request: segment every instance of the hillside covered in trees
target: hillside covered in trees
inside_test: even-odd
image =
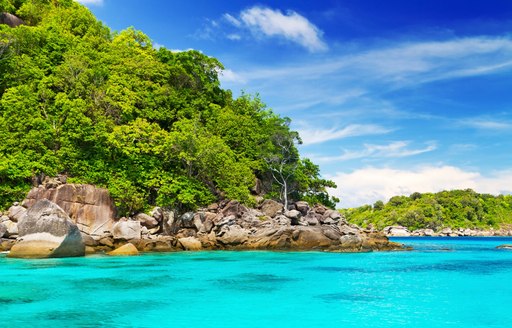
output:
[[[325,187],[334,187],[333,182],[320,178],[319,167],[309,160],[300,158],[296,145],[301,142],[298,134],[289,128],[290,120],[276,114],[257,98],[246,94],[235,99],[230,91],[221,88],[219,80],[223,67],[218,60],[196,51],[174,52],[164,48],[155,49],[149,37],[133,28],[114,33],[95,18],[87,8],[71,0],[0,0],[0,12],[14,14],[25,22],[16,28],[0,23],[0,209],[22,199],[35,180],[64,173],[70,182],[94,184],[108,188],[123,213],[139,211],[154,205],[184,209],[193,208],[223,198],[236,199],[251,205],[255,193],[286,201],[288,197],[334,206],[336,200],[329,197]]]
[[[506,225],[512,224],[512,195],[503,195],[495,196],[488,194],[480,194],[470,189],[462,190],[444,191],[437,193],[414,193],[409,196],[394,196],[385,204],[380,200],[371,205],[367,205],[356,208],[342,210],[345,215],[350,222],[366,227],[370,224],[379,229],[392,225],[400,225],[412,230],[429,228],[435,231],[445,227],[456,228],[478,228],[482,229],[495,228]]]

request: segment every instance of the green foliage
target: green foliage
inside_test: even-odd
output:
[[[373,207],[367,206],[342,210],[349,221],[364,226],[371,224],[380,229],[389,225],[402,225],[412,230],[423,228],[428,228],[436,230],[446,227],[457,228],[484,228],[497,227],[508,224],[512,224],[512,195],[505,195],[495,196],[487,194],[479,194],[470,189],[462,190],[445,191],[437,193],[413,193],[410,197],[402,196],[392,197],[387,204],[377,200]]]
[[[305,199],[334,206],[337,200],[329,197],[326,188],[335,186],[332,182],[320,178],[318,167],[306,159],[301,160],[296,147],[298,135],[289,128],[290,121],[275,114],[257,98],[245,94],[234,100],[231,91],[221,89],[218,74],[224,68],[218,60],[196,51],[174,52],[164,48],[156,50],[148,36],[132,28],[114,34],[93,16],[87,8],[72,0],[0,0],[0,9],[16,14],[28,24],[13,28],[0,24],[0,208],[22,198],[35,176],[43,173],[50,176],[65,172],[71,182],[95,184],[109,188],[123,216],[155,205],[187,210],[223,198],[232,198],[250,204],[254,201],[250,191],[258,177],[270,195],[279,187],[271,177],[271,167],[265,159],[283,157],[280,140],[288,140],[287,182],[291,188],[287,193],[292,199]]]

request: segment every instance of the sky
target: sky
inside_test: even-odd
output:
[[[237,95],[242,93],[257,94],[275,113],[292,118],[292,128],[300,133],[303,143],[299,147],[301,154],[319,165],[323,176],[336,182],[338,187],[329,192],[342,199],[338,207],[353,207],[412,193],[471,188],[481,193],[512,194],[512,1],[506,0],[327,0],[305,1],[190,0],[185,1],[147,0],[79,0],[112,30],[119,31],[132,26],[148,35],[156,46],[180,51],[195,49],[220,60],[225,68],[221,76],[222,86]]]

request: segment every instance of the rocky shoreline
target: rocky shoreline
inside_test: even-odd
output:
[[[315,250],[335,252],[357,252],[403,250],[403,245],[389,241],[383,233],[364,229],[349,223],[337,211],[318,205],[312,207],[304,202],[298,202],[285,209],[282,204],[271,200],[263,200],[257,208],[249,208],[236,201],[222,201],[193,212],[179,213],[156,207],[149,214],[139,213],[130,217],[115,218],[115,205],[106,190],[89,185],[66,184],[65,178],[47,179],[44,184],[32,189],[22,203],[15,203],[5,214],[0,216],[0,251],[12,250],[11,255],[16,257],[16,249],[24,245],[30,249],[31,245],[45,245],[43,257],[53,257],[56,250],[61,250],[59,240],[68,240],[66,233],[74,230],[63,223],[62,213],[67,216],[67,220],[76,226],[82,237],[77,247],[83,247],[85,253],[110,252],[124,246],[128,253],[145,252],[164,252],[190,250]],[[21,229],[29,219],[37,229]],[[56,221],[67,229],[55,230]],[[47,208],[57,213],[53,219],[49,214]],[[32,207],[40,207],[35,212]],[[43,243],[36,238],[44,238]],[[50,248],[50,243],[58,243]],[[119,251],[115,253],[126,254]]]
[[[444,228],[437,231],[430,229],[421,229],[410,231],[405,227],[401,226],[388,226],[383,229],[383,233],[388,237],[503,237],[512,236],[512,229],[496,229],[485,230],[464,228],[455,229],[449,228]]]

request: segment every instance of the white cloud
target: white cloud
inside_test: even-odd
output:
[[[501,121],[490,120],[474,118],[475,119],[466,119],[461,122],[461,124],[466,126],[471,127],[478,129],[491,130],[511,130],[512,128],[512,123]]]
[[[327,44],[322,40],[322,31],[303,16],[293,11],[289,11],[285,14],[279,10],[275,10],[265,7],[254,6],[241,12],[238,18],[226,13],[223,18],[235,27],[247,29],[256,37],[280,37],[297,44],[312,52],[326,51],[328,48]]]
[[[356,170],[350,173],[339,173],[330,178],[337,183],[338,189],[331,190],[331,194],[341,198],[341,207],[353,207],[373,203],[377,200],[387,200],[396,195],[409,195],[414,192],[437,192],[442,190],[463,189],[470,188],[478,192],[496,194],[512,192],[512,170],[498,171],[486,176],[476,171],[466,171],[460,168],[452,166],[429,166],[406,170],[387,168],[378,168],[370,167]]]
[[[313,129],[307,128],[298,130],[304,145],[308,145],[322,143],[327,141],[340,139],[349,137],[369,135],[384,134],[391,132],[392,130],[383,127],[378,125],[368,124],[353,124],[345,127],[341,129],[332,128],[328,129]]]
[[[413,156],[432,151],[438,148],[435,144],[431,144],[419,149],[408,149],[409,142],[405,141],[398,141],[385,145],[364,144],[364,149],[360,150],[352,151],[345,150],[343,154],[336,156],[331,156],[317,157],[313,156],[313,159],[318,162],[335,162],[365,158],[399,158]]]
[[[227,13],[223,15],[223,18],[228,22],[236,27],[240,27],[242,24],[238,19],[231,15]]]
[[[219,74],[219,78],[222,83],[231,82],[236,82],[240,84],[246,83],[245,82],[245,81],[242,76],[241,76],[235,72],[229,69],[224,69],[226,70],[222,70]]]
[[[104,1],[105,0],[76,0],[76,1],[85,5],[96,5],[100,6],[103,5]]]

